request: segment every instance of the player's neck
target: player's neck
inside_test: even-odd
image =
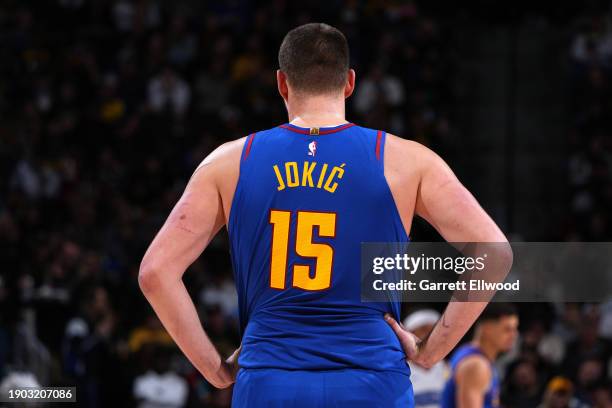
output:
[[[481,337],[474,339],[473,344],[480,349],[480,350],[491,362],[495,361],[499,353],[496,347],[492,344],[486,341]]]
[[[347,122],[345,118],[345,101],[342,96],[330,95],[317,95],[313,96],[290,98],[287,104],[289,122],[297,126],[304,127],[328,127],[341,125]]]

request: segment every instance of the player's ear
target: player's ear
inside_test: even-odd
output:
[[[279,93],[284,100],[287,101],[288,99],[288,89],[287,78],[286,76],[281,70],[277,70],[276,73],[277,81],[277,85]]]
[[[347,74],[347,80],[344,91],[344,97],[347,98],[351,96],[354,90],[355,86],[356,74],[354,70],[350,68]]]

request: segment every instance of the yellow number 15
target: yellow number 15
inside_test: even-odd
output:
[[[293,268],[293,281],[292,286],[306,290],[313,291],[326,289],[330,287],[334,253],[332,245],[313,242],[313,230],[317,225],[319,237],[335,238],[336,228],[336,213],[298,211],[295,241],[295,253],[303,258],[316,258],[314,276],[310,272],[310,266],[302,264],[295,264]],[[291,211],[271,210],[269,221],[273,228],[272,235],[270,270],[270,287],[276,289],[285,289],[290,228]]]

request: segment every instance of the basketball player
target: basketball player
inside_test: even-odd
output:
[[[451,373],[442,394],[442,408],[488,408],[500,406],[499,401],[499,379],[494,363],[498,355],[511,349],[517,337],[518,317],[515,309],[511,304],[497,303],[490,303],[477,321],[473,341],[457,349],[450,359]]]
[[[406,242],[415,213],[430,222],[448,242],[507,242],[505,236],[437,154],[423,146],[377,130],[360,127],[345,120],[345,101],[355,89],[355,72],[349,68],[349,49],[343,33],[325,24],[306,24],[288,32],[279,50],[278,90],[288,110],[289,122],[222,145],[204,159],[191,178],[183,194],[143,258],[139,276],[140,287],[172,337],[201,374],[214,386],[224,388],[236,383],[233,390],[233,407],[411,407],[412,397],[407,358],[429,368],[453,349],[487,303],[451,303],[429,337],[417,349],[417,339],[398,325],[399,303],[371,304],[360,302],[360,242]],[[240,350],[224,361],[205,333],[182,279],[183,274],[225,224],[229,233],[232,260],[239,301],[242,341]],[[512,259],[510,251],[501,255]]]

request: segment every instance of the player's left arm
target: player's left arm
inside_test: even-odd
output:
[[[139,284],[142,291],[166,329],[186,356],[211,384],[220,388],[229,387],[234,381],[236,352],[225,362],[206,334],[200,322],[195,306],[184,285],[182,277],[187,268],[194,262],[225,223],[224,208],[221,191],[237,169],[244,139],[222,145],[203,161],[192,176],[182,196],[171,212],[165,223],[154,239],[143,258],[139,273]]]
[[[510,269],[512,262],[512,251],[504,234],[479,204],[470,192],[460,182],[450,168],[440,157],[426,147],[414,142],[393,138],[397,153],[404,153],[412,167],[417,169],[419,183],[416,198],[415,213],[429,222],[446,241],[453,243],[485,243],[489,255],[487,264],[492,265],[487,272],[489,277],[503,279]],[[449,303],[441,319],[428,337],[417,347],[418,339],[404,329],[390,316],[384,316],[400,339],[408,358],[425,367],[430,367],[445,357],[465,334],[475,321],[487,304],[486,294],[482,293],[476,300],[467,302],[453,301]]]

